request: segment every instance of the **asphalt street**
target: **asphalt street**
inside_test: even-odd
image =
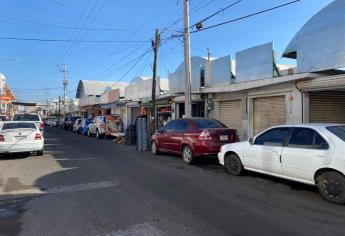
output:
[[[134,146],[120,145],[108,140],[99,140],[48,127],[46,131],[45,156],[15,157],[1,157],[0,162],[0,235],[101,235],[280,235],[345,235],[345,207],[331,204],[321,199],[315,187],[309,186],[249,172],[240,177],[229,176],[214,158],[206,158],[191,166],[185,165],[180,157],[168,155],[153,156],[148,152],[137,152]]]

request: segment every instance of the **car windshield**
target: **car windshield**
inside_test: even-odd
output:
[[[14,116],[14,121],[40,121],[39,116],[34,114],[18,114]]]
[[[338,137],[344,141],[345,141],[345,125],[343,126],[331,126],[327,127],[328,130]]]
[[[33,123],[22,123],[18,122],[20,123],[5,123],[2,128],[2,130],[19,129],[36,129],[36,125]]]
[[[226,126],[219,122],[215,120],[209,119],[195,119],[194,121],[196,125],[199,129],[210,128],[226,128]]]

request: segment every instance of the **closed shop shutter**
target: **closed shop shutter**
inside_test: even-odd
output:
[[[285,96],[275,96],[273,97],[254,98],[253,103],[253,114],[254,112],[253,121],[253,131],[255,135],[264,130],[272,126],[286,124],[286,113]]]
[[[242,103],[241,99],[236,101],[223,101],[219,102],[219,120],[224,124],[230,128],[232,128],[236,129],[241,140],[243,139],[244,134],[243,130],[242,117]]]
[[[309,92],[309,122],[314,123],[345,123],[345,92],[339,91],[325,91],[321,92]]]

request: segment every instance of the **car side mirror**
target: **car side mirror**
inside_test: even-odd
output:
[[[249,142],[252,146],[254,143],[254,138],[249,138]]]

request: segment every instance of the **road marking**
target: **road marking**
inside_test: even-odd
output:
[[[101,182],[98,182],[82,184],[69,186],[63,186],[50,189],[47,190],[43,193],[52,194],[62,193],[71,192],[75,192],[91,190],[95,189],[108,188],[116,186],[119,184],[119,181],[105,181]]]
[[[25,189],[5,192],[0,192],[0,195],[5,195],[26,194],[51,194],[68,193],[75,192],[92,190],[96,189],[109,188],[114,187],[119,185],[119,181],[100,181],[102,182],[97,182],[81,184],[68,186],[61,186],[41,191],[40,189],[34,187],[29,189]]]
[[[91,160],[100,159],[98,158],[59,158],[61,159],[56,159],[54,160],[61,161],[78,161]]]
[[[145,224],[140,224],[132,226],[124,230],[115,231],[110,233],[107,233],[103,236],[160,236],[165,235],[165,233],[154,226],[148,223],[143,223]]]

